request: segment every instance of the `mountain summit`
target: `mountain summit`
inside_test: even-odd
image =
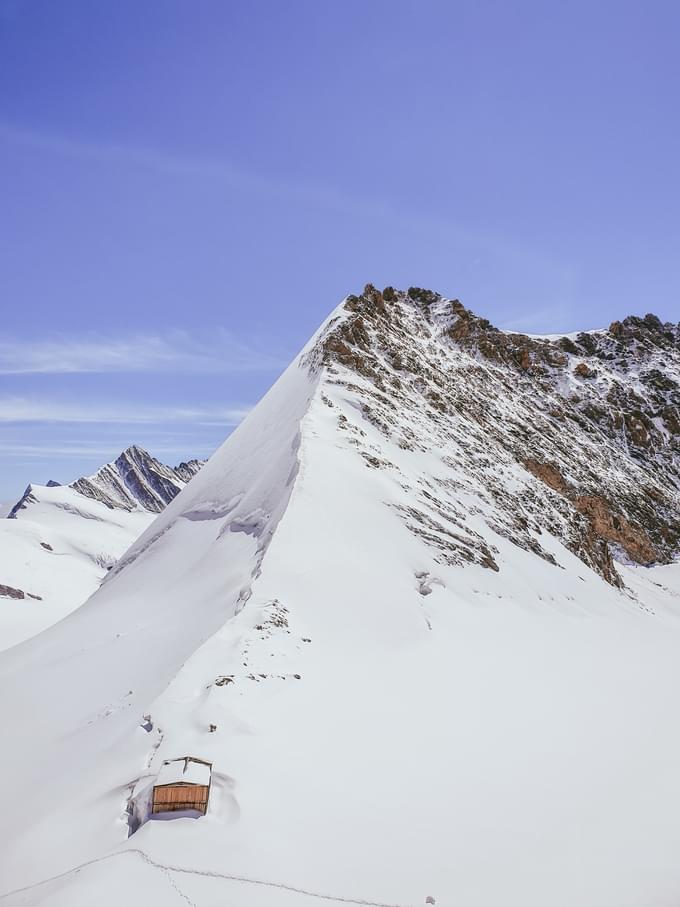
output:
[[[379,447],[427,451],[434,445],[446,452],[452,473],[463,471],[470,491],[477,495],[489,529],[553,563],[554,559],[540,543],[543,531],[558,539],[611,583],[622,583],[612,563],[612,551],[620,560],[643,564],[672,562],[680,547],[680,325],[662,324],[656,316],[630,317],[603,330],[558,337],[539,337],[501,331],[454,301],[412,286],[406,294],[388,288],[381,293],[369,284],[362,295],[348,297],[341,322],[331,328],[321,347],[321,360],[329,369],[331,382],[343,386],[360,381],[363,415],[379,430]],[[461,488],[438,486],[434,501],[424,492],[429,479],[423,475],[418,484],[418,507],[407,516],[414,531],[435,531],[449,560],[481,562],[494,569],[493,544],[486,532],[483,541],[463,529],[469,503]],[[380,468],[395,467],[389,460],[354,436],[368,463]]]
[[[310,903],[310,897],[396,907],[426,903],[536,907],[635,907],[680,898],[679,733],[672,719],[680,676],[679,439],[680,328],[651,317],[626,319],[605,330],[558,337],[536,337],[500,331],[453,300],[418,288],[379,291],[370,285],[337,308],[256,408],[108,572],[100,590],[51,630],[0,656],[0,684],[12,693],[0,708],[8,738],[0,768],[10,784],[3,807],[2,893],[20,889],[7,902],[79,907],[96,897],[104,907],[177,903],[288,907]],[[211,770],[206,816],[155,821],[152,788],[179,766]]]

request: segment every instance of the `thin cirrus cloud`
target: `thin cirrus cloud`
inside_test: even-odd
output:
[[[40,460],[48,460],[52,458],[79,458],[90,459],[94,457],[101,458],[103,463],[119,454],[125,445],[112,442],[107,444],[71,444],[67,443],[29,444],[7,443],[0,441],[0,453],[9,457],[25,457]],[[187,446],[160,444],[153,444],[154,455],[159,456],[169,455],[176,456],[184,456]]]
[[[40,149],[48,153],[85,161],[116,162],[188,179],[208,182],[212,188],[220,185],[229,189],[246,190],[264,197],[276,197],[353,216],[389,222],[390,227],[410,231],[420,236],[425,231],[447,236],[473,266],[488,268],[487,258],[504,266],[520,267],[528,273],[539,272],[550,276],[552,286],[558,278],[569,284],[572,278],[571,267],[505,234],[500,235],[488,230],[474,231],[468,223],[462,223],[448,216],[403,209],[380,197],[353,196],[343,188],[296,179],[278,178],[243,168],[224,158],[196,157],[169,153],[152,148],[123,145],[112,142],[97,142],[27,129],[5,120],[0,120],[0,139],[12,144]]]
[[[217,331],[208,344],[179,330],[165,335],[137,335],[126,337],[110,338],[95,334],[80,336],[61,336],[39,339],[18,339],[0,335],[0,374],[8,375],[137,372],[216,374],[273,371],[281,369],[286,363],[280,358],[249,346],[238,340],[225,331]]]
[[[189,423],[207,426],[219,425],[229,427],[236,425],[248,414],[248,408],[239,406],[205,408],[195,407],[138,405],[134,403],[112,404],[65,402],[17,397],[0,397],[0,423],[61,423],[138,424],[143,425]]]

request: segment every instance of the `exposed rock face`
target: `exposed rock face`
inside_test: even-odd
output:
[[[584,362],[580,362],[575,366],[574,370],[574,374],[579,377],[584,378],[592,378],[597,375],[597,371],[591,368]]]
[[[0,597],[10,598],[17,600],[22,600],[28,597],[35,600],[41,600],[41,596],[24,592],[24,590],[3,584],[0,584]]]
[[[329,327],[319,348],[311,354],[329,370],[333,381],[361,392],[364,417],[403,449],[439,454],[443,467],[436,483],[424,474],[414,492],[414,506],[402,515],[409,529],[428,539],[448,563],[474,562],[495,568],[494,551],[473,527],[470,507],[498,534],[554,563],[541,537],[547,530],[613,585],[621,584],[611,554],[642,564],[671,561],[680,551],[680,325],[664,324],[654,315],[626,318],[607,329],[554,339],[503,332],[465,308],[460,302],[414,286],[405,292],[389,287],[382,293],[369,284],[360,296],[349,296],[340,317]],[[352,441],[371,468],[397,469],[379,449],[367,449],[360,427],[344,418],[337,427],[352,434]]]
[[[621,545],[632,560],[641,564],[651,563],[659,559],[657,552],[645,530],[638,526],[634,526],[621,514],[615,513],[609,503],[598,495],[580,495],[575,498],[574,503],[579,512],[587,516],[594,532],[598,537]]]
[[[188,463],[182,463],[176,468],[165,466],[140,447],[132,446],[125,451],[112,463],[105,466],[93,476],[79,479],[70,486],[83,494],[101,501],[109,506],[130,510],[139,505],[150,512],[161,512],[202,465],[201,461],[193,460]]]
[[[570,486],[565,480],[558,467],[553,464],[547,463],[543,463],[533,459],[527,459],[524,463],[525,468],[551,488],[566,497],[572,497]]]
[[[36,503],[37,500],[33,492],[33,487],[29,485],[22,496],[10,511],[6,518],[10,519],[14,519],[20,510],[26,509],[29,504]]]
[[[588,518],[593,540],[597,539],[615,543],[621,546],[631,560],[641,564],[648,564],[658,560],[657,553],[647,533],[639,526],[634,526],[621,514],[615,512],[611,504],[599,495],[579,495],[574,487],[567,483],[557,467],[553,464],[543,463],[530,459],[523,463],[528,471],[572,502],[577,511]],[[601,573],[609,573],[609,565],[601,564]]]
[[[78,479],[69,486],[87,497],[100,501],[110,508],[131,511],[139,507],[150,512],[161,512],[200,468],[204,461],[196,460],[181,463],[176,467],[166,466],[140,447],[132,445],[113,462],[105,465],[94,475]],[[30,485],[23,497],[10,512],[9,517],[14,519],[19,511],[35,500]],[[60,483],[52,483],[52,488]]]

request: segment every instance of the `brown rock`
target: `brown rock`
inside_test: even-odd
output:
[[[605,581],[616,587],[622,588],[624,584],[616,569],[606,540],[599,537],[590,525],[589,525],[581,540],[579,545],[572,548],[575,554],[602,576]]]
[[[588,519],[593,538],[587,536],[584,542],[590,553],[590,559],[597,563],[602,575],[610,582],[613,575],[606,563],[611,554],[604,555],[600,546],[595,544],[595,539],[619,544],[633,561],[642,564],[649,564],[658,560],[658,554],[645,530],[632,524],[621,513],[616,513],[605,499],[598,495],[576,495],[573,489],[564,478],[556,465],[529,459],[524,461],[525,468],[551,488],[573,502],[575,509]]]
[[[649,421],[645,415],[637,410],[629,413],[624,413],[624,420],[627,433],[633,445],[647,448],[650,444]]]
[[[680,435],[680,411],[677,407],[669,405],[663,409],[662,415],[665,427],[672,435]]]
[[[551,488],[566,497],[570,496],[570,487],[562,475],[559,469],[556,465],[548,463],[542,463],[533,459],[529,459],[524,461],[525,468]]]
[[[583,495],[575,498],[574,503],[577,510],[588,518],[594,531],[598,536],[607,540],[621,545],[631,559],[640,564],[647,564],[652,563],[658,559],[657,553],[647,533],[640,527],[633,526],[623,515],[615,513],[605,499],[596,495]]]
[[[582,378],[591,378],[596,375],[596,371],[592,369],[585,363],[581,361],[574,369],[574,374]]]
[[[523,348],[518,351],[517,360],[520,368],[524,370],[528,370],[531,366],[531,359],[529,350],[527,348]]]
[[[454,324],[450,327],[448,332],[452,339],[456,341],[460,341],[465,339],[470,335],[472,326],[468,313],[464,310],[458,312],[458,318]]]

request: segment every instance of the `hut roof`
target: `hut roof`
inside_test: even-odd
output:
[[[175,760],[166,761],[160,769],[155,786],[171,784],[182,784],[209,785],[211,776],[211,764],[191,757],[185,757]]]

